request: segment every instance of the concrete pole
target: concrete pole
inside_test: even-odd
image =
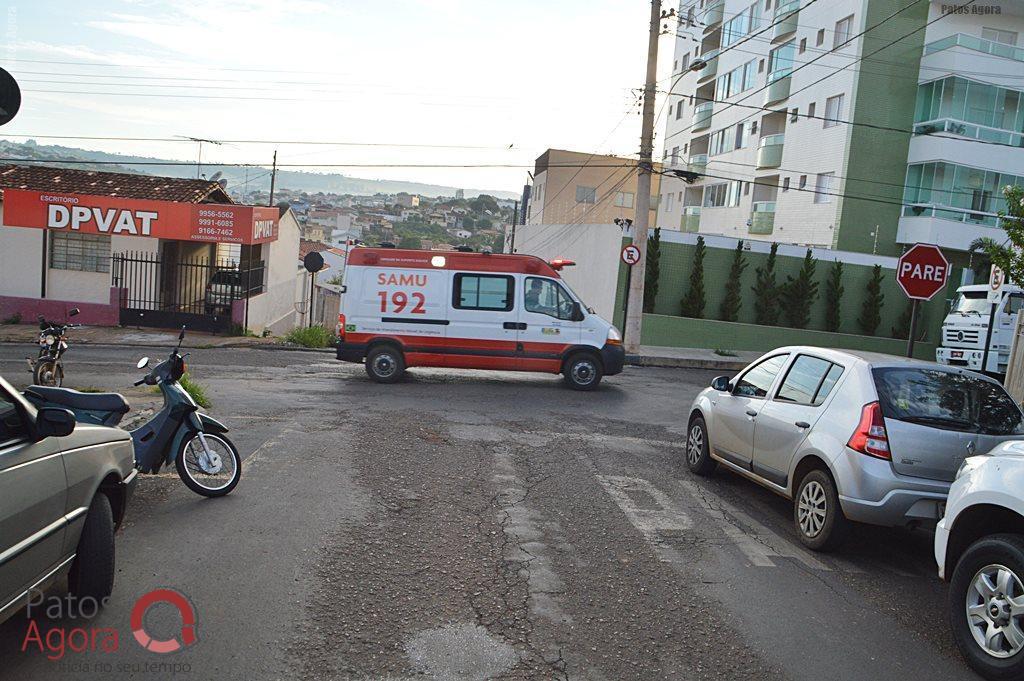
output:
[[[626,352],[637,353],[640,348],[646,263],[647,237],[648,232],[652,181],[653,142],[657,71],[657,61],[661,16],[661,0],[652,0],[649,33],[648,56],[643,104],[640,155],[637,185],[636,218],[633,225],[633,243],[640,251],[640,257],[637,263],[629,269],[628,306],[624,327]]]

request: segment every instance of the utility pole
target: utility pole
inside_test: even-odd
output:
[[[519,219],[519,203],[518,199],[515,203],[514,213],[511,228],[511,239],[509,251],[511,253],[515,253],[515,239],[516,229]]]
[[[276,179],[276,162],[277,152],[275,149],[273,156],[272,170],[271,177],[268,206],[274,206],[274,195]]]
[[[640,251],[639,261],[629,269],[629,283],[627,295],[628,306],[624,326],[625,343],[627,353],[637,353],[640,348],[645,279],[647,244],[650,208],[653,164],[653,135],[656,91],[658,46],[662,16],[660,0],[652,0],[649,31],[648,55],[643,103],[641,140],[637,187],[636,218],[634,223],[633,243]]]

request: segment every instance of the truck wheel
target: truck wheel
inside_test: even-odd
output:
[[[96,493],[85,517],[85,521],[68,578],[69,593],[79,598],[90,597],[99,602],[110,596],[113,587],[115,567],[114,523],[110,501],[104,493]]]
[[[596,389],[599,385],[603,376],[603,372],[600,361],[593,355],[582,351],[570,357],[563,366],[563,374],[565,382],[573,389],[587,391]]]
[[[849,522],[842,512],[835,486],[829,474],[821,468],[809,471],[800,482],[794,497],[794,525],[801,542],[810,549],[823,552],[834,550],[845,540],[849,527]]]
[[[370,378],[379,383],[393,383],[400,380],[405,370],[405,362],[401,351],[390,345],[380,345],[370,350],[366,357],[365,364],[366,371]]]
[[[1004,534],[985,537],[972,544],[958,561],[950,583],[948,610],[954,640],[969,665],[985,678],[1004,680],[1024,678],[1024,612],[1019,605],[1024,598],[1024,536]]]

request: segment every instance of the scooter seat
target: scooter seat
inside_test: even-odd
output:
[[[25,393],[31,393],[38,398],[48,402],[79,410],[110,412],[123,415],[129,412],[130,406],[123,396],[117,393],[85,393],[70,389],[34,385],[27,387]]]

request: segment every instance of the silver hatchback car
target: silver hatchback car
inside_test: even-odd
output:
[[[933,525],[943,514],[946,495],[964,457],[986,453],[1001,442],[1024,436],[1024,415],[998,382],[964,369],[874,353],[797,346],[780,348],[764,355],[734,378],[720,376],[696,397],[689,414],[685,461],[692,472],[707,476],[720,464],[794,501],[794,522],[800,541],[813,550],[829,550],[841,544],[851,521],[888,526]]]

